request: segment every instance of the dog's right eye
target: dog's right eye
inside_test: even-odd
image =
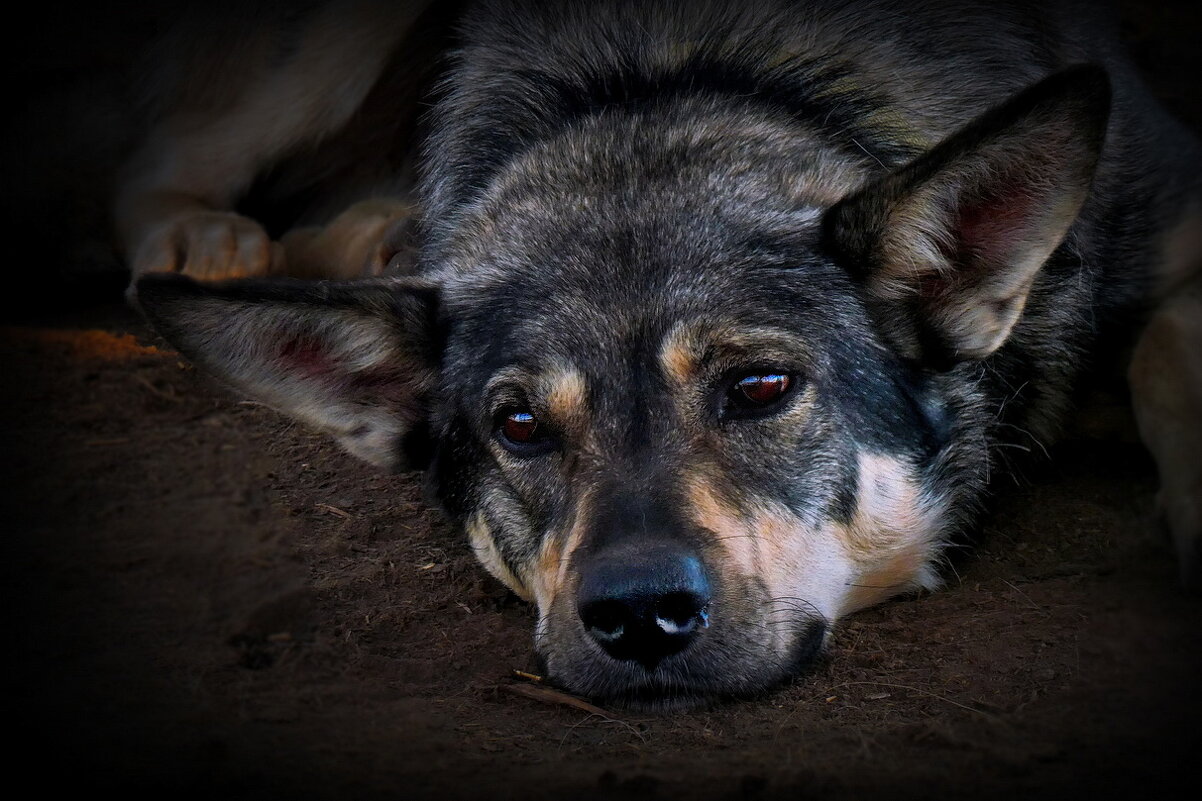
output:
[[[784,371],[768,370],[761,371],[755,370],[731,376],[719,410],[720,417],[728,420],[748,419],[766,416],[781,408],[798,383],[795,375]]]
[[[551,449],[554,443],[546,427],[529,410],[519,409],[504,410],[498,415],[497,430],[497,437],[501,444],[516,455],[525,456],[532,456],[544,453]]]

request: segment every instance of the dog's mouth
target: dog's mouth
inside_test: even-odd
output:
[[[628,660],[616,659],[595,649],[573,649],[564,654],[539,654],[539,667],[549,684],[609,708],[660,714],[708,707],[730,701],[752,699],[804,675],[815,667],[831,628],[825,620],[810,620],[797,629],[783,654],[774,652],[767,644],[756,645],[746,636],[715,637],[711,642],[701,642],[650,667]]]

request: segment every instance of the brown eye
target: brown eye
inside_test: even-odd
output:
[[[736,387],[744,400],[754,405],[763,406],[778,400],[787,391],[790,381],[789,376],[780,374],[746,376],[736,383]]]
[[[555,442],[547,428],[531,413],[524,409],[512,409],[501,412],[497,419],[497,439],[507,449],[518,456],[533,456],[542,454],[552,449]]]
[[[539,424],[532,414],[525,412],[513,412],[506,416],[502,425],[502,432],[505,437],[512,442],[522,444],[528,443],[534,440],[538,434]]]
[[[753,417],[762,412],[767,413],[786,396],[793,383],[793,377],[784,373],[769,372],[757,373],[740,376],[729,386],[726,397],[724,416],[731,417]]]

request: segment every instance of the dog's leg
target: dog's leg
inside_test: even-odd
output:
[[[134,278],[151,271],[175,271],[206,279],[263,275],[285,271],[285,252],[259,224],[230,210],[262,169],[296,148],[318,141],[345,125],[373,86],[397,44],[428,3],[419,0],[393,3],[360,0],[328,3],[314,13],[288,43],[290,55],[281,59],[271,51],[280,49],[274,39],[247,59],[246,74],[235,77],[217,114],[186,106],[167,113],[128,165],[116,200],[115,217]]]
[[[1182,583],[1194,592],[1202,591],[1202,213],[1197,213],[1176,229],[1168,255],[1171,263],[1165,276],[1176,285],[1151,318],[1135,348],[1129,372],[1134,410],[1141,437],[1156,461],[1161,487],[1158,503],[1179,555]]]

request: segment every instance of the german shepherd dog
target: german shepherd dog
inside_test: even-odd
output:
[[[314,4],[225,44],[230,61],[187,83],[131,165],[117,204],[142,308],[159,332],[196,363],[242,392],[334,436],[349,452],[386,468],[420,469],[489,572],[537,607],[536,650],[550,679],[566,689],[614,704],[676,705],[764,690],[811,662],[843,616],[901,593],[938,586],[943,549],[980,509],[1001,447],[1048,441],[1071,406],[1073,387],[1103,345],[1137,323],[1145,332],[1131,365],[1138,422],[1162,472],[1163,505],[1187,582],[1199,580],[1202,419],[1201,309],[1202,148],[1150,98],[1091,3],[846,0],[479,2],[452,9],[374,2]],[[444,57],[436,55],[439,24],[454,32]],[[311,209],[345,208],[323,227]]]

